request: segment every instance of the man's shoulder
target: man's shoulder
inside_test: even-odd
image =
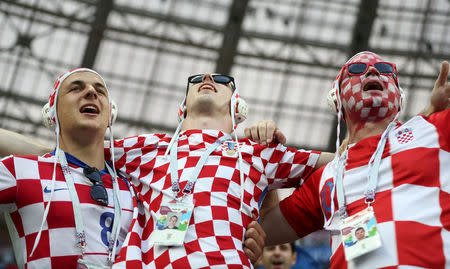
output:
[[[41,156],[37,155],[10,155],[2,158],[0,161],[3,163],[13,162],[19,160],[25,160],[32,161],[53,162],[53,158],[55,156],[49,153],[48,153]]]
[[[170,142],[171,137],[167,134],[161,133],[159,134],[153,133],[149,134],[145,134],[133,136],[128,137],[120,139],[115,139],[114,142],[114,146],[117,147],[125,147],[142,146],[146,146],[153,145],[161,141],[162,142]]]

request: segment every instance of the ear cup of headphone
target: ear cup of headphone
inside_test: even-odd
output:
[[[47,102],[43,107],[41,111],[42,115],[42,119],[44,124],[48,129],[53,130],[54,130],[55,125],[53,120],[50,114],[50,104]]]
[[[237,99],[236,97],[235,107],[235,111],[234,115],[235,119],[235,123],[238,124],[246,120],[248,113],[248,106],[246,102],[243,98],[239,97]]]
[[[178,115],[177,116],[178,122],[180,122],[185,118],[186,110],[186,96],[181,103],[180,103],[178,111]]]
[[[336,114],[338,113],[337,104],[337,100],[336,91],[335,89],[331,89],[328,93],[327,97],[327,101],[328,107],[332,113]]]
[[[400,94],[400,109],[403,111],[405,109],[406,101],[406,95],[403,89],[404,88],[398,87]]]
[[[111,125],[116,121],[118,113],[118,107],[114,100],[111,99],[110,102],[111,102],[110,105],[111,106],[110,110],[111,116],[110,114],[110,119],[109,126],[113,126]]]

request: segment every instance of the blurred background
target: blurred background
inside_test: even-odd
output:
[[[119,108],[119,116],[114,128],[115,137],[124,137],[143,133],[166,132],[172,133],[177,125],[177,109],[184,96],[187,76],[208,71],[234,75],[240,93],[249,105],[249,118],[237,130],[242,137],[244,128],[262,119],[273,119],[288,138],[288,145],[300,148],[335,151],[336,119],[327,109],[326,96],[341,66],[351,55],[363,50],[372,50],[398,65],[399,80],[407,95],[406,108],[402,116],[404,120],[421,111],[426,105],[442,60],[450,60],[450,0],[334,0],[122,0],[0,0],[0,127],[19,132],[51,145],[55,143],[53,133],[45,128],[41,121],[41,108],[46,101],[55,80],[59,75],[75,67],[90,67],[102,74]],[[327,236],[320,233],[297,243],[304,248],[310,248],[313,255],[325,268],[329,253]],[[0,264],[14,263],[6,232],[0,239]]]

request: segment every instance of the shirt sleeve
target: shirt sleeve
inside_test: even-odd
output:
[[[441,148],[445,150],[450,151],[450,109],[446,109],[446,110],[439,112],[434,113],[430,115],[427,119],[428,121],[436,127],[438,133],[440,138],[439,139],[441,146]]]
[[[4,205],[7,204],[11,204],[16,201],[17,187],[17,182],[15,177],[14,160],[12,156],[8,156],[0,161],[0,204]],[[3,210],[6,208],[2,206],[0,209]]]
[[[316,151],[310,151],[299,149],[299,150],[292,148],[286,147],[280,144],[276,144],[268,147],[261,151],[261,156],[266,162],[264,172],[268,180],[269,190],[280,188],[293,187],[299,187],[307,176],[312,173],[320,155],[320,152]]]
[[[324,221],[319,199],[319,193],[318,189],[320,180],[324,167],[322,167],[311,175],[304,183],[301,187],[296,189],[290,196],[282,200],[279,204],[280,209],[285,218],[291,226],[296,232],[299,237],[303,237],[315,231],[323,229]]]
[[[146,134],[144,135],[135,136],[122,139],[114,140],[114,163],[116,168],[123,173],[129,175],[138,169],[141,163],[141,159],[143,155],[152,154],[156,156],[157,150],[163,150],[167,149],[167,143],[163,145],[159,144],[160,138],[166,135],[150,134]],[[111,154],[111,148],[108,143],[105,142],[105,158],[112,161]]]

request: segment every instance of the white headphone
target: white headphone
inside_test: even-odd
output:
[[[242,98],[240,96],[237,89],[235,89],[231,97],[230,106],[230,110],[231,116],[235,118],[234,119],[236,125],[242,122],[247,118],[248,112],[248,106],[245,100]],[[178,112],[178,121],[180,122],[185,118],[186,114],[186,96],[180,105]]]
[[[63,82],[66,78],[74,73],[79,72],[90,72],[95,74],[101,78],[104,83],[105,87],[108,92],[108,98],[110,109],[110,114],[109,119],[108,126],[112,126],[116,119],[117,118],[118,110],[117,104],[114,101],[110,96],[110,95],[103,78],[95,71],[91,69],[85,68],[76,68],[60,76],[56,81],[52,93],[49,97],[49,101],[44,105],[41,111],[42,115],[42,119],[45,126],[51,130],[55,130],[56,126],[56,117],[57,119],[56,110],[56,105],[57,97],[60,88]]]
[[[42,115],[42,119],[44,124],[48,129],[53,130],[54,130],[55,126],[55,122],[50,115],[50,105],[48,101],[43,107],[41,111]],[[109,126],[112,126],[116,119],[117,118],[118,110],[117,106],[114,100],[111,99],[110,108],[111,106],[111,112],[110,110],[111,115],[109,123]]]

